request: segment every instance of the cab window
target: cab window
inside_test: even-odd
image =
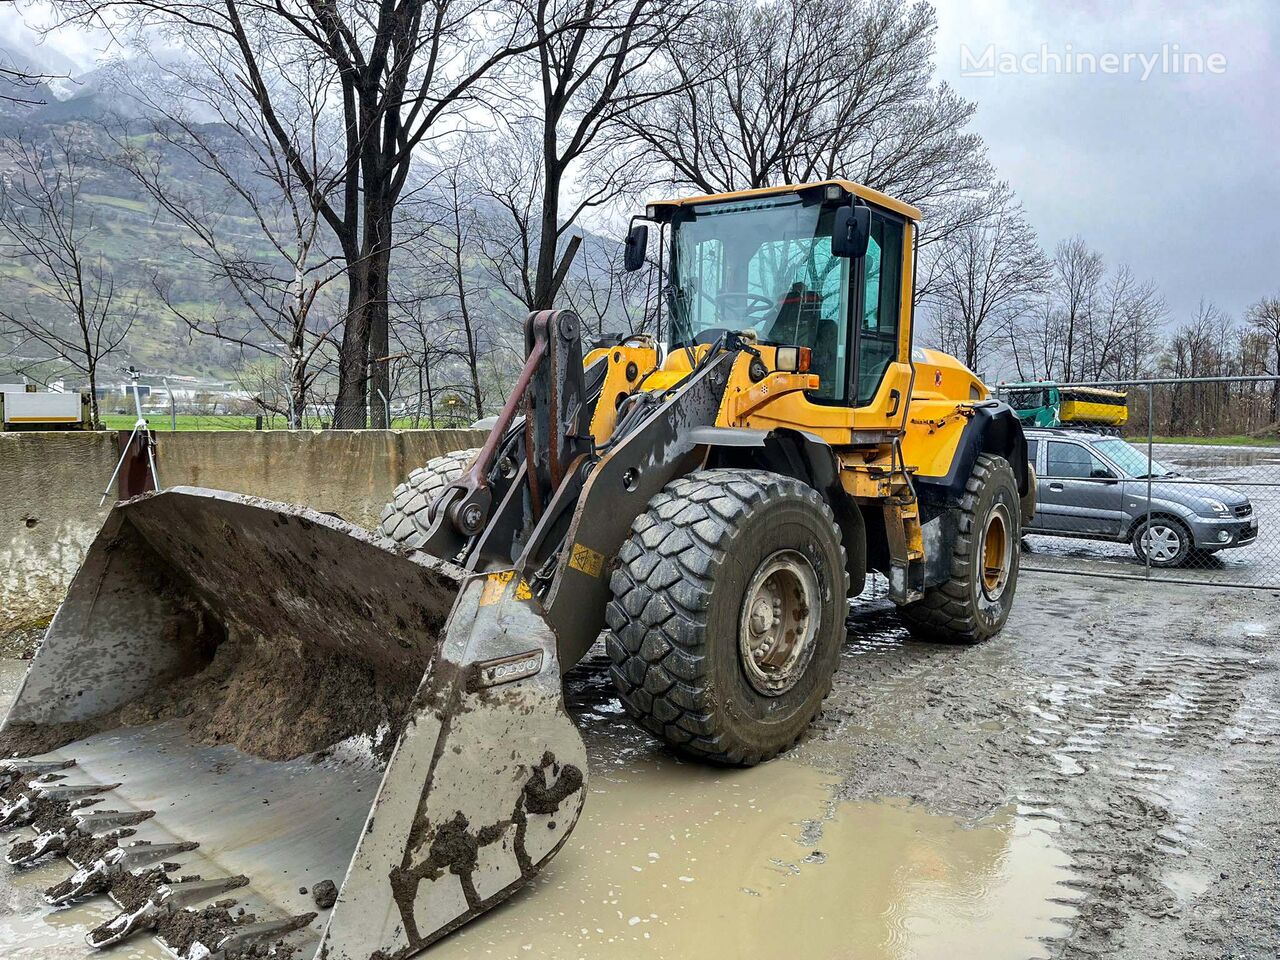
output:
[[[903,244],[903,224],[875,212],[872,217],[870,242],[863,263],[864,285],[863,305],[858,325],[857,337],[856,406],[865,406],[871,402],[888,367],[897,357],[900,316],[900,299]]]
[[[819,376],[819,387],[809,395],[829,399],[841,399],[846,366],[848,261],[832,256],[830,237],[794,237],[762,244],[748,262],[748,295],[776,303],[776,311],[762,332],[762,340],[775,344],[808,346],[812,349],[811,371]]]
[[[808,395],[831,402],[846,402],[850,348],[848,323],[851,283],[850,260],[831,255],[831,234],[834,209],[792,193],[778,197],[711,203],[683,210],[673,221],[673,264],[669,300],[671,307],[670,343],[673,347],[712,342],[725,332],[751,329],[765,343],[806,346],[812,350],[811,371],[820,377],[819,388]]]

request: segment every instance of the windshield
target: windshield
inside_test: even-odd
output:
[[[1126,474],[1135,478],[1145,478],[1149,474],[1153,477],[1173,476],[1174,472],[1164,465],[1154,460],[1148,461],[1147,454],[1122,439],[1108,439],[1097,441],[1094,445],[1097,450],[1108,458]]]
[[[812,351],[811,370],[821,378],[817,396],[839,399],[845,393],[850,260],[831,255],[831,235],[834,210],[794,194],[754,200],[700,205],[681,210],[673,225],[670,344],[674,347],[711,342],[727,331],[753,330],[762,342],[809,347]]]

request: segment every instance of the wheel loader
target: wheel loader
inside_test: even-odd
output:
[[[376,535],[307,508],[189,486],[156,491],[116,504],[86,556],[29,669],[0,737],[0,827],[20,831],[5,856],[17,868],[62,855],[75,871],[45,894],[56,905],[109,894],[121,912],[87,934],[103,950],[150,933],[181,957],[293,956],[372,960],[410,957],[519,889],[561,848],[580,815],[588,774],[584,742],[564,706],[561,677],[602,638],[621,703],[638,724],[677,752],[716,764],[754,765],[802,738],[833,682],[849,605],[871,570],[883,575],[906,627],[925,640],[969,645],[999,632],[1015,596],[1020,522],[1033,494],[1019,421],[957,360],[912,344],[917,209],[853,182],[833,181],[651,203],[632,223],[624,250],[627,270],[657,261],[663,298],[656,332],[583,341],[581,319],[567,309],[532,313],[525,325],[526,364],[481,448],[428,463],[396,490]]]

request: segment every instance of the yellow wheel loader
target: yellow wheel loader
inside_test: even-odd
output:
[[[579,318],[567,310],[534,313],[525,324],[527,362],[482,449],[428,463],[396,491],[377,536],[309,509],[198,488],[169,488],[115,506],[40,646],[0,737],[0,828],[21,829],[5,858],[18,867],[63,854],[75,871],[46,894],[54,904],[108,893],[122,911],[87,935],[98,948],[150,931],[181,957],[295,956],[363,960],[409,957],[513,893],[559,850],[577,821],[586,793],[586,749],[563,704],[561,677],[603,634],[613,678],[629,715],[677,751],[720,764],[757,764],[794,744],[817,714],[836,668],[848,605],[872,570],[884,574],[906,625],[923,639],[969,644],[994,635],[1007,619],[1017,582],[1019,526],[1032,494],[1024,439],[1016,417],[955,359],[912,346],[915,209],[853,182],[836,181],[650,204],[627,235],[626,268],[643,265],[650,231],[657,230],[663,301],[658,334],[609,337],[584,348]]]

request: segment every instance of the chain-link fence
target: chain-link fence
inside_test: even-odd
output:
[[[1022,417],[1038,482],[1035,520],[1024,529],[1023,568],[1122,579],[1136,578],[1259,588],[1280,588],[1280,377],[1207,377],[1078,383],[1003,384],[996,390]]]

